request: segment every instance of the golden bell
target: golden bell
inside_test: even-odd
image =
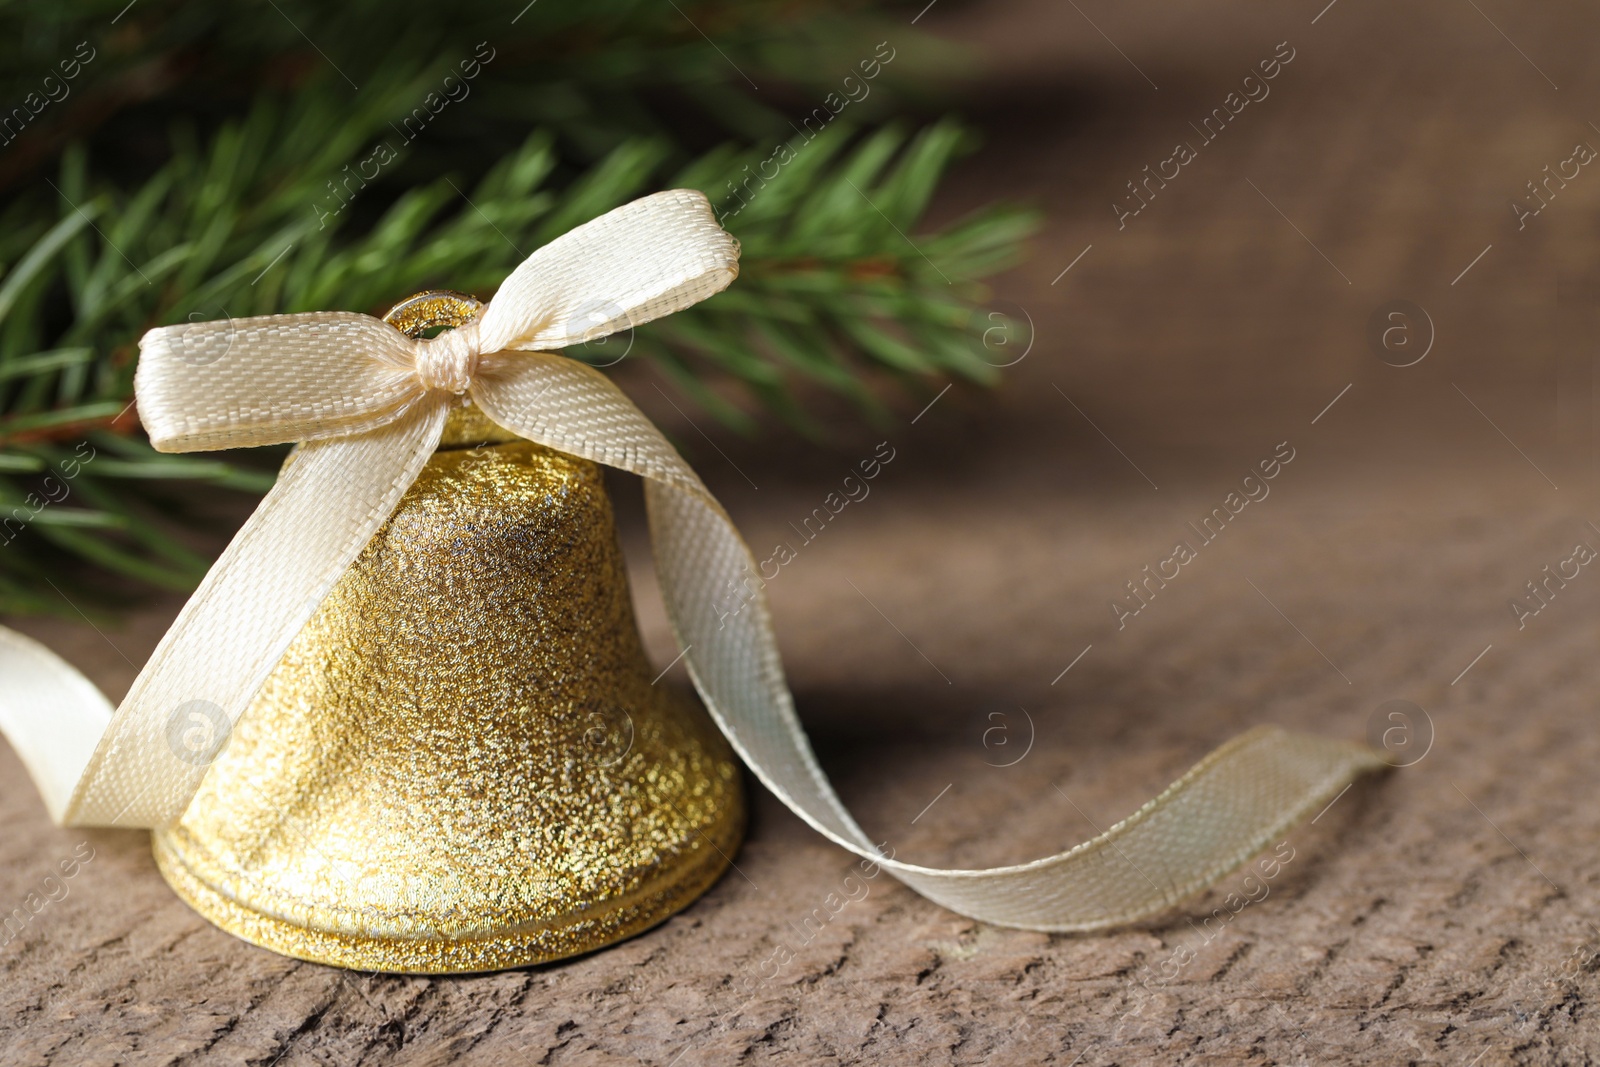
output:
[[[638,635],[609,499],[595,464],[514,438],[466,406],[453,414],[442,444],[389,519],[289,648],[210,765],[203,786],[179,822],[153,836],[156,862],[177,894],[222,930],[291,957],[373,971],[431,973],[488,971],[544,962],[593,950],[639,933],[687,906],[722,875],[743,834],[744,810],[740,771],[725,740],[696,702],[655,683]],[[386,318],[411,336],[470,319],[480,305],[460,294],[428,293],[399,304]]]

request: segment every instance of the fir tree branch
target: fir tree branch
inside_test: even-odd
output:
[[[503,7],[467,0],[446,35],[419,35],[392,3],[360,0],[339,9],[281,4],[337,41],[352,33],[369,46],[347,60],[361,87],[353,94],[320,59],[292,59],[305,42],[269,7],[145,0],[101,46],[98,98],[85,89],[75,109],[44,110],[27,133],[43,155],[18,154],[22,190],[0,213],[0,611],[64,610],[63,595],[103,593],[106,572],[138,585],[189,588],[207,563],[183,544],[195,484],[258,494],[271,484],[270,456],[173,457],[155,454],[139,434],[131,400],[137,339],[154,325],[336,307],[378,313],[414,291],[441,286],[487,295],[525,254],[582,221],[658,187],[702,188],[744,247],[740,285],[686,312],[638,329],[628,358],[650,360],[717,419],[750,430],[763,409],[809,430],[804,390],[819,387],[881,416],[886,382],[993,381],[977,323],[982,279],[1012,264],[1034,223],[1030,213],[998,206],[930,232],[922,221],[939,180],[967,138],[952,124],[866,130],[843,119],[779,145],[794,129],[743,90],[739,69],[817,83],[823,22],[766,0],[742,9],[679,4],[718,41],[712,46],[667,6],[602,0],[583,9],[537,6],[501,46],[528,62],[477,84],[483,96],[415,138],[399,126],[431,91]],[[0,0],[0,32],[14,32],[25,56],[46,57],[114,16],[122,3],[40,8]],[[663,83],[708,107],[743,142],[693,154],[652,105]],[[180,118],[162,103],[168,93],[223,83],[222,62],[249,91],[221,101],[216,117]],[[0,92],[26,92],[35,74],[19,63],[0,75]],[[603,366],[616,360],[616,340],[568,351]],[[533,115],[545,128],[508,144],[503,131]],[[166,115],[166,148],[151,150],[149,122]],[[761,21],[782,17],[799,28],[776,36]]]

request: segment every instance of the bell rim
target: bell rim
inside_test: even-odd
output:
[[[259,947],[290,958],[349,969],[398,974],[433,975],[489,973],[548,963],[584,955],[645,933],[692,905],[726,874],[745,835],[746,815],[742,782],[716,823],[699,831],[708,847],[686,849],[675,862],[627,893],[580,904],[554,919],[542,919],[467,936],[360,934],[308,925],[254,908],[201,875],[183,856],[181,824],[152,832],[152,852],[159,872],[177,896],[219,930]]]

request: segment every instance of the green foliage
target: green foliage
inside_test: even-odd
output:
[[[1011,264],[1034,221],[1027,212],[996,206],[931,233],[921,223],[938,181],[967,139],[953,123],[869,128],[889,94],[887,76],[873,98],[811,137],[789,125],[770,88],[787,86],[804,113],[884,37],[875,16],[859,8],[824,20],[803,3],[530,5],[512,26],[502,5],[461,0],[442,25],[435,7],[409,2],[179,4],[171,0],[33,6],[0,0],[0,29],[12,42],[0,81],[0,108],[24,99],[79,41],[92,41],[96,58],[0,152],[0,184],[15,187],[0,215],[0,610],[56,610],[104,570],[142,584],[185,589],[203,573],[207,561],[180,544],[195,483],[261,493],[272,479],[248,457],[161,457],[139,438],[130,405],[137,339],[154,325],[334,307],[377,312],[418,289],[446,287],[487,295],[524,255],[580,222],[659,187],[704,189],[744,248],[740,283],[716,299],[638,330],[627,358],[650,360],[717,419],[748,430],[762,408],[809,430],[803,397],[820,386],[881,414],[883,383],[993,378],[975,325],[981,279]],[[416,110],[468,57],[489,55],[466,95],[435,116]],[[912,73],[932,54],[897,28],[897,71]],[[604,365],[615,359],[615,341],[569,352]]]

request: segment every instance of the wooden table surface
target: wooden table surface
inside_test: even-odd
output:
[[[686,445],[754,546],[776,541],[883,439],[896,451],[869,498],[847,509],[769,588],[792,685],[822,761],[868,831],[914,862],[968,866],[1022,861],[1062,850],[1129,813],[1217,743],[1259,722],[1359,738],[1406,700],[1415,725],[1412,765],[1361,782],[1283,844],[1293,855],[1263,897],[1223,923],[1204,924],[1240,875],[1160,922],[1096,937],[1024,933],[961,919],[882,876],[814,933],[802,928],[854,865],[760,790],[738,868],[683,914],[622,946],[562,964],[471,978],[376,977],[282,959],[215,930],[176,900],[154,870],[145,833],[54,829],[12,752],[0,745],[0,910],[21,906],[63,859],[80,860],[66,892],[0,948],[0,1063],[616,1063],[1298,1063],[1584,1064],[1600,1059],[1600,809],[1595,805],[1600,578],[1585,570],[1520,617],[1510,602],[1582,544],[1599,547],[1593,366],[1600,173],[1572,162],[1577,144],[1600,146],[1600,74],[1591,58],[1600,12],[1567,0],[1521,9],[1502,0],[1185,5],[993,0],[933,8],[919,24],[982,47],[993,69],[952,96],[988,136],[940,202],[947,216],[996,196],[1032,199],[1048,213],[1030,262],[996,287],[995,307],[1026,309],[1035,344],[992,394],[957,389],[875,433],[842,418],[828,446],[722,436],[708,449],[633,368],[621,379]],[[1197,562],[1121,629],[1108,603],[1255,463],[1287,443],[1296,458]],[[115,627],[21,621],[120,694],[177,608],[157,601]],[[674,655],[651,583],[636,486],[616,484],[648,645],[663,665]],[[1169,158],[1180,139],[1200,147],[1134,216],[1126,184]],[[1193,129],[1235,90],[1257,94],[1210,142]],[[1370,324],[1400,301],[1410,350],[1373,342]],[[1261,61],[1290,53],[1265,92],[1242,81]],[[996,768],[997,720],[1022,760]],[[774,978],[756,970],[782,944],[794,960]],[[1170,981],[1148,977],[1193,952]]]

